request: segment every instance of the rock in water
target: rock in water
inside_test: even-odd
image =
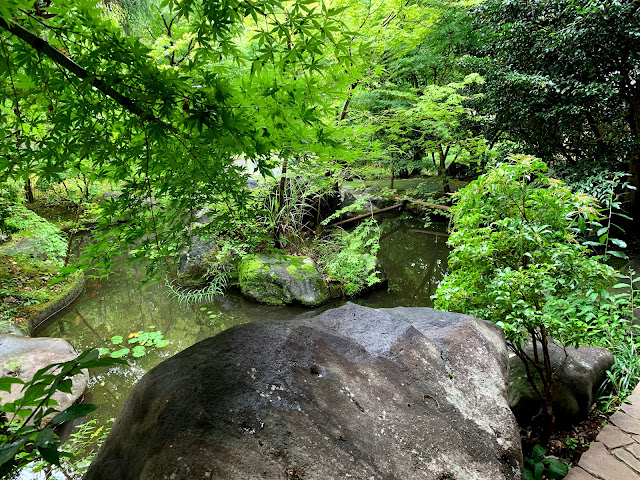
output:
[[[598,389],[606,377],[606,372],[614,363],[613,355],[606,348],[581,346],[577,348],[569,346],[563,347],[551,342],[549,350],[552,370],[554,371],[554,383],[552,387],[553,408],[556,421],[561,424],[570,424],[578,422],[586,418],[593,403]],[[527,425],[541,408],[541,400],[528,381],[523,363],[519,358],[514,356],[510,360],[509,403],[520,425]],[[524,351],[533,359],[533,348],[530,344]],[[539,355],[542,360],[542,349],[539,345]]]
[[[69,361],[76,357],[76,353],[69,343],[59,338],[32,338],[0,334],[0,377],[15,376],[24,381],[30,381],[38,370],[50,364]],[[59,391],[54,394],[52,398],[57,401],[58,405],[53,407],[58,411],[62,411],[75,403],[83,394],[88,382],[88,375],[84,373],[72,377],[72,386],[71,393],[66,393]],[[0,404],[13,402],[22,396],[20,385],[13,385],[10,393],[0,392]],[[53,417],[52,414],[45,418],[44,422]]]
[[[497,327],[473,317],[422,308],[374,309],[348,304],[310,319],[284,322],[262,322],[233,327],[166,360],[146,374],[132,392],[84,480],[169,479],[302,479],[306,480],[355,479],[496,480],[522,478],[522,455],[518,427],[507,403],[507,354],[504,339]]]
[[[317,270],[314,262],[308,257],[303,256],[277,255],[269,256],[260,254],[246,257],[239,263],[239,282],[242,293],[247,297],[258,302],[273,305],[301,304],[307,306],[318,306],[329,299],[329,290],[324,280]]]
[[[218,250],[215,240],[208,240],[195,236],[191,239],[191,245],[180,253],[178,269],[177,271],[179,282],[186,285],[193,284],[199,284],[205,282],[211,266],[215,264]]]

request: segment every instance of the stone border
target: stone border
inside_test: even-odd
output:
[[[581,456],[578,466],[571,469],[564,480],[640,480],[640,386],[639,384],[627,399],[628,403],[623,404],[620,409],[609,418],[613,425],[606,425],[597,436],[596,441],[592,442],[589,449]]]
[[[42,308],[32,317],[28,318],[28,331],[30,336],[37,332],[39,328],[45,324],[50,319],[72,304],[84,291],[85,285],[85,276],[81,272],[63,295],[44,304]]]

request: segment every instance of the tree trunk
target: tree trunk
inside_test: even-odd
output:
[[[443,177],[443,189],[445,193],[450,193],[450,189],[449,180],[446,173],[446,160],[449,150],[448,146],[445,151],[442,146],[443,145],[439,145],[439,152],[438,150],[439,158],[439,172]]]
[[[24,187],[26,199],[28,203],[33,203],[35,200],[35,198],[32,186],[31,180],[28,176],[25,182]]]
[[[640,147],[636,147],[632,153],[629,165],[629,171],[630,175],[628,183],[636,189],[629,189],[627,198],[629,207],[629,216],[632,217],[631,227],[637,230],[640,230],[640,192],[637,190],[640,189]]]
[[[283,159],[281,170],[281,176],[279,182],[278,195],[278,199],[277,212],[280,212],[284,206],[285,198],[285,192],[286,178],[288,163],[288,156]]]

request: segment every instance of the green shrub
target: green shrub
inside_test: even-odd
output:
[[[619,315],[590,315],[588,310],[602,301],[607,302],[605,287],[611,285],[615,274],[614,269],[589,256],[587,248],[578,241],[577,235],[589,221],[596,221],[598,214],[592,197],[573,192],[561,182],[544,175],[547,167],[541,160],[526,156],[511,156],[511,163],[500,165],[456,193],[457,204],[452,209],[454,226],[448,243],[453,248],[449,261],[452,272],[441,284],[436,294],[436,308],[472,314],[500,325],[504,330],[509,348],[525,363],[530,383],[543,401],[542,415],[550,425],[554,421],[551,399],[551,387],[553,380],[547,343],[552,338],[577,344],[588,342],[590,328],[603,332],[612,329],[612,322],[624,322]],[[543,351],[541,357],[529,358],[523,348],[527,342],[531,342]],[[536,385],[534,378],[537,374],[543,386]]]
[[[60,442],[54,428],[65,422],[86,416],[98,407],[90,404],[75,404],[60,412],[56,407],[57,403],[51,398],[56,391],[71,393],[72,377],[80,374],[88,368],[108,367],[128,363],[122,359],[107,357],[99,358],[98,350],[94,349],[85,351],[76,358],[67,362],[53,364],[43,367],[28,382],[14,377],[0,377],[0,392],[10,392],[14,384],[22,385],[22,396],[13,402],[2,404],[0,412],[0,474],[3,478],[37,460],[43,460],[48,463],[60,466],[61,457],[70,455],[60,451]],[[45,423],[49,415],[53,417]]]
[[[320,258],[319,262],[322,272],[329,281],[335,281],[340,283],[345,296],[353,296],[379,281],[376,269],[376,255],[379,248],[379,241],[380,233],[378,223],[372,218],[363,221],[350,232],[345,231],[341,229],[333,233],[321,243],[319,250]]]
[[[20,203],[7,202],[4,203],[0,202],[0,213],[6,214],[2,223],[2,229],[7,233],[16,233],[21,236],[32,238],[37,246],[38,250],[54,263],[58,263],[65,258],[67,251],[67,242],[61,230],[57,227],[30,210]]]

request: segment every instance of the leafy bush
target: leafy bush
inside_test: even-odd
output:
[[[81,479],[86,473],[90,464],[97,453],[98,449],[106,438],[110,430],[112,419],[106,425],[99,425],[97,419],[92,419],[78,426],[65,443],[65,448],[73,456],[60,458],[60,464],[56,466],[49,463],[43,460],[36,460],[29,468],[35,473],[43,471],[48,472],[47,478],[62,478],[56,475],[59,471],[65,479]]]
[[[20,203],[5,203],[0,209],[2,212],[7,214],[0,226],[7,233],[18,233],[23,236],[32,238],[38,247],[39,250],[55,263],[59,263],[66,256],[67,248],[67,242],[64,237],[62,231],[57,227],[30,210]]]
[[[542,400],[543,408],[540,413],[550,425],[554,421],[551,397],[553,374],[549,360],[548,343],[551,337],[577,344],[589,339],[588,329],[610,330],[612,317],[588,314],[588,308],[601,301],[614,277],[614,269],[589,256],[587,248],[579,243],[577,235],[586,222],[595,221],[598,216],[593,198],[573,192],[562,183],[545,175],[547,167],[541,160],[526,156],[511,156],[511,163],[500,165],[456,193],[457,204],[452,209],[454,226],[448,244],[454,248],[448,259],[452,272],[441,284],[436,294],[436,308],[467,313],[495,322],[503,328],[509,347],[524,363],[529,381]],[[543,355],[530,358],[523,348],[530,341]],[[534,376],[539,376],[542,386],[536,384]]]
[[[376,269],[376,255],[379,248],[379,241],[380,233],[378,224],[372,217],[358,224],[350,233],[341,229],[322,241],[319,248],[320,258],[319,262],[323,274],[331,281],[336,281],[340,283],[345,295],[353,296],[379,281]]]
[[[545,457],[546,451],[544,448],[539,445],[535,445],[532,452],[532,457],[527,457],[524,459],[526,464],[524,474],[525,480],[530,480],[555,479],[562,478],[569,472],[569,466],[557,459],[552,457]]]

